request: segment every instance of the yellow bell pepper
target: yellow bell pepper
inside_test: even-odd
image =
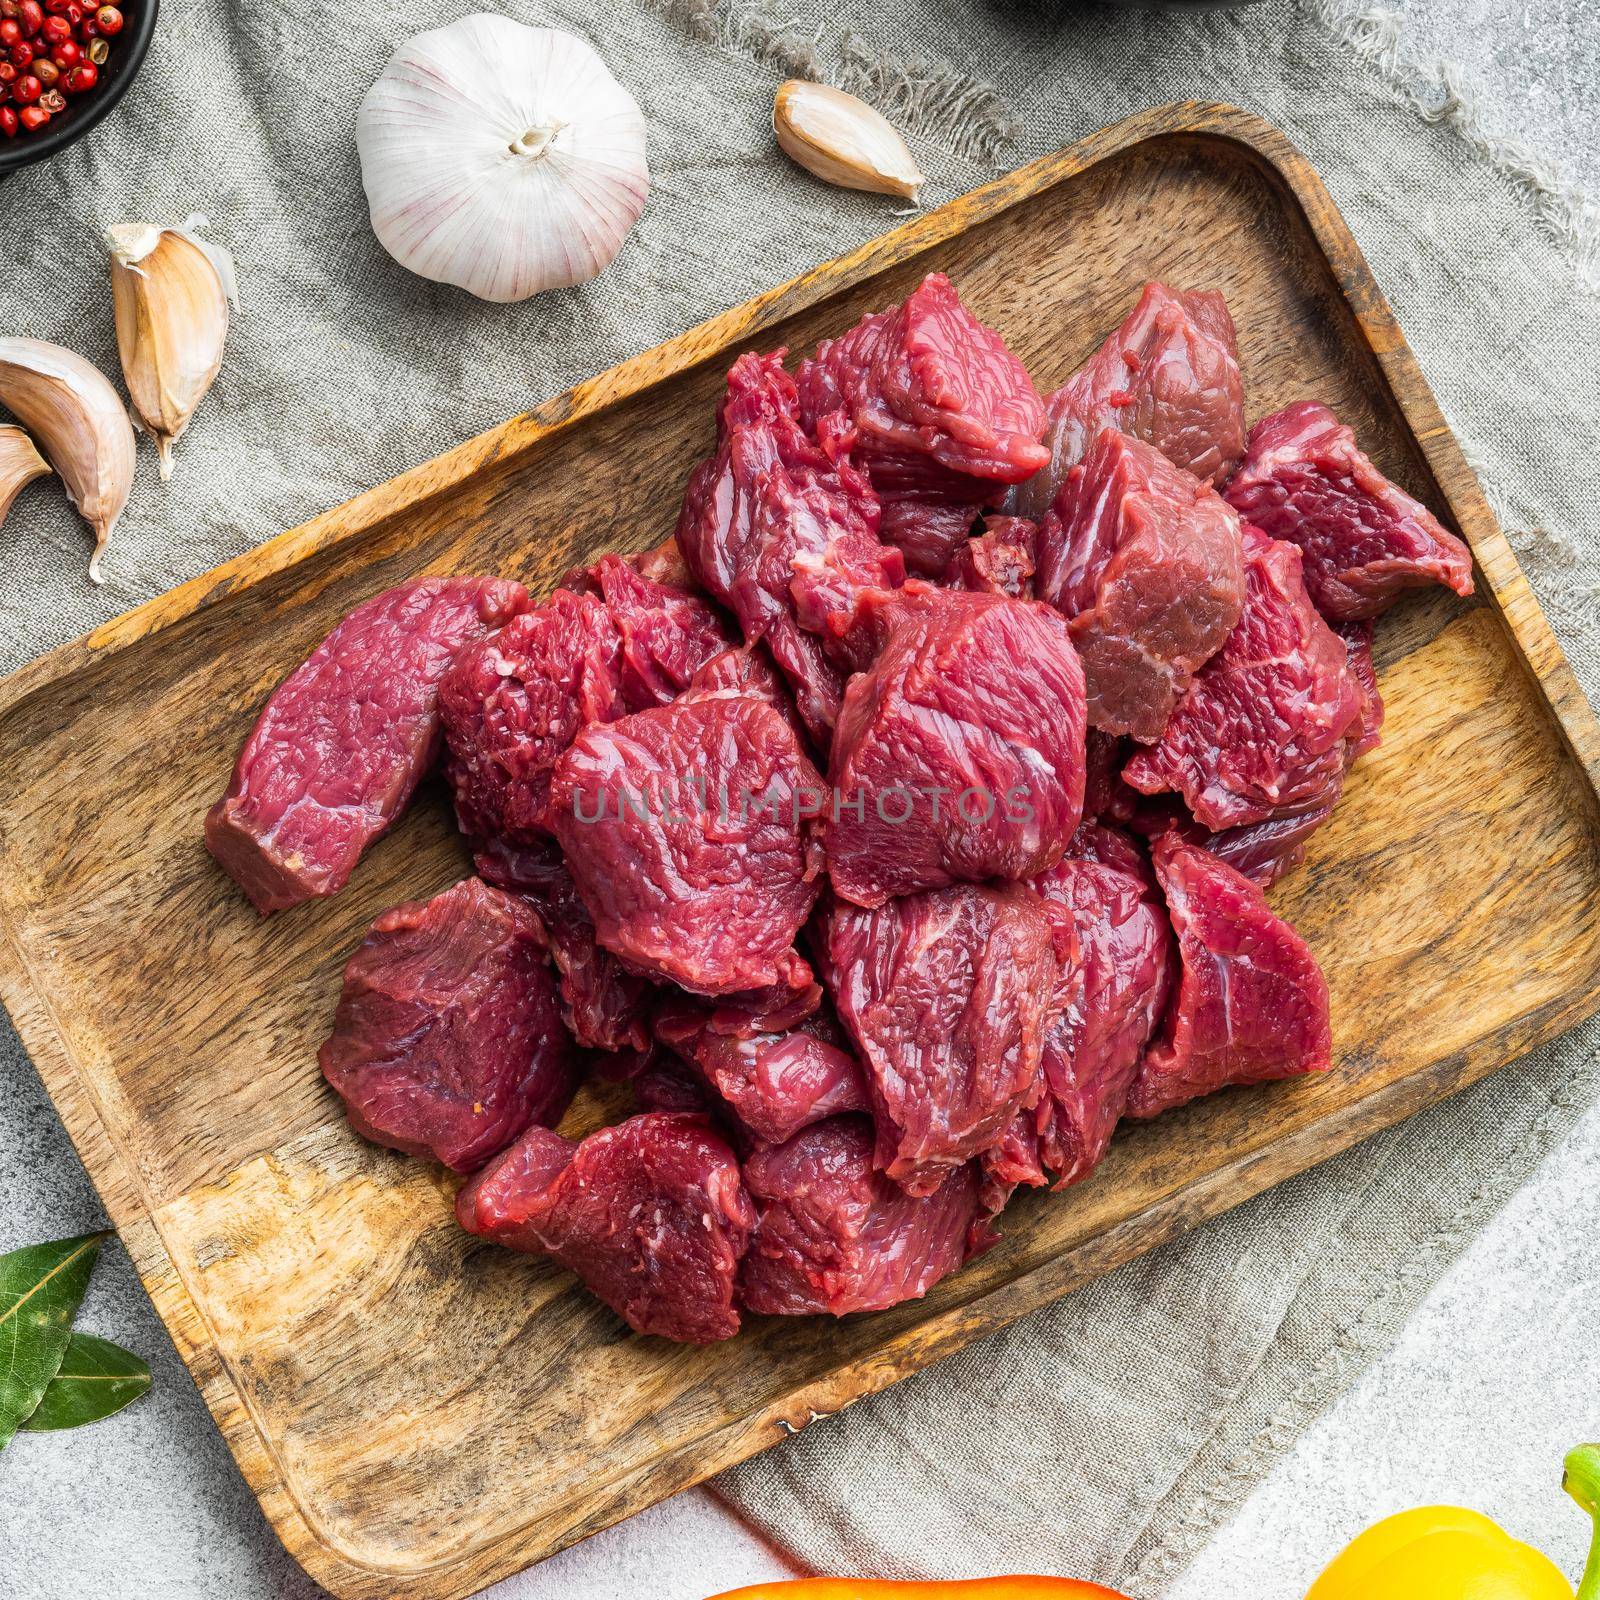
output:
[[[1470,1510],[1435,1505],[1387,1517],[1361,1535],[1327,1567],[1308,1592],[1305,1600],[1574,1600],[1574,1589],[1558,1568],[1537,1550],[1510,1537],[1490,1519]],[[1600,1446],[1583,1446],[1568,1454],[1564,1486],[1597,1521],[1587,1570],[1576,1600],[1600,1600]]]

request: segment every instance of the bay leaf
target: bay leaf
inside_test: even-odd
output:
[[[147,1391],[152,1384],[148,1364],[125,1348],[95,1335],[74,1331],[60,1366],[35,1410],[21,1426],[25,1431],[50,1431],[77,1427],[115,1414]]]
[[[71,1336],[71,1327],[91,1275],[105,1232],[96,1233],[20,1249],[0,1256],[0,1450],[8,1444],[18,1427],[33,1413],[62,1363]]]

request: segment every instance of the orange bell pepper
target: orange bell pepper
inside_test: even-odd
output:
[[[1043,1576],[1014,1575],[966,1580],[934,1581],[908,1581],[819,1578],[789,1580],[749,1586],[715,1596],[710,1600],[1127,1600],[1126,1596],[1091,1582]]]

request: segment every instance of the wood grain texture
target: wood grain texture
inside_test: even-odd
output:
[[[350,1597],[463,1595],[768,1445],[1479,1077],[1600,1006],[1600,731],[1356,247],[1313,172],[1273,129],[1231,108],[1188,105],[1156,109],[1048,157],[672,341],[100,629],[0,683],[0,991],[218,1424],[287,1546],[325,1586]],[[1480,568],[1475,602],[1434,595],[1404,604],[1380,624],[1378,658],[1389,714],[1383,747],[1363,760],[1306,865],[1273,896],[1323,960],[1334,996],[1336,1069],[1323,1079],[1226,1094],[1122,1133],[1096,1179],[1062,1198],[1028,1196],[1006,1214],[1006,1243],[916,1305],[841,1322],[758,1320],[728,1345],[696,1351],[634,1336],[562,1273],[471,1240],[450,1222],[451,1181],[435,1167],[376,1151],[351,1135],[315,1068],[346,955],[379,909],[445,887],[467,865],[439,794],[429,795],[363,863],[343,895],[260,922],[202,849],[199,824],[263,698],[345,610],[385,586],[425,571],[494,571],[546,589],[567,566],[607,548],[643,549],[669,533],[688,465],[709,446],[722,371],[740,348],[802,347],[901,295],[930,268],[945,270],[1048,388],[1073,370],[1151,277],[1224,291],[1238,321],[1251,417],[1309,395],[1346,417],[1380,464],[1464,533]],[[571,1116],[577,1128],[618,1110],[586,1094]]]

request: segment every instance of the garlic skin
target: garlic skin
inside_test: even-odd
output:
[[[877,110],[859,98],[827,85],[793,78],[780,85],[775,98],[773,118],[777,141],[783,152],[816,177],[840,187],[899,196],[916,203],[925,180],[903,138]]]
[[[27,484],[50,473],[50,467],[40,455],[26,432],[16,426],[0,426],[0,524],[4,521],[17,496]]]
[[[118,344],[123,370],[135,410],[158,446],[161,480],[169,481],[173,468],[172,449],[219,372],[229,324],[229,305],[235,294],[231,256],[199,239],[189,228],[160,228],[145,224],[121,224],[107,230]]]
[[[103,582],[99,563],[132,489],[136,449],[134,431],[117,392],[96,368],[69,350],[37,340],[0,337],[0,403],[26,427],[61,478],[70,498],[96,534],[96,545],[88,573],[95,583]]]
[[[501,16],[476,14],[415,37],[399,48],[363,100],[357,120],[357,143],[374,232],[387,251],[408,270],[499,304],[519,301],[541,291],[588,281],[610,263],[643,210],[649,193],[645,122],[637,104],[585,41],[561,30],[528,27]]]

